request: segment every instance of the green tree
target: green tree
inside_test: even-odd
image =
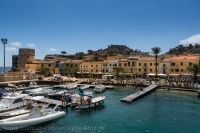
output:
[[[152,49],[151,47],[152,53],[153,54],[155,55],[155,62],[156,60],[155,66],[156,64],[155,69],[155,76],[157,82],[157,76],[158,72],[157,68],[158,70],[157,66],[158,68],[158,55],[161,51],[161,48],[159,47],[153,47]]]
[[[47,76],[49,74],[50,70],[48,67],[41,67],[40,70],[41,74],[44,74],[42,75]]]
[[[124,73],[124,69],[121,67],[113,67],[113,72],[116,76],[118,81],[119,75],[119,73],[122,72]]]
[[[193,83],[195,83],[196,78],[197,80],[197,75],[200,71],[200,67],[199,64],[195,63],[194,63],[185,69],[187,70],[185,71],[193,73]]]
[[[65,51],[61,51],[62,56],[63,55],[68,53]]]
[[[90,55],[94,53],[93,52],[92,50],[88,50],[88,54]]]

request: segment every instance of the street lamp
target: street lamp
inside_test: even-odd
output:
[[[1,38],[2,44],[4,44],[4,75],[5,73],[5,44],[7,44],[7,39],[5,38]]]

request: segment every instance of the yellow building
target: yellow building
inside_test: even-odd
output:
[[[139,57],[138,60],[137,65],[136,63],[137,67],[137,74],[139,75],[143,75],[151,73],[155,73],[155,66],[156,68],[155,62],[155,58],[153,57]]]
[[[170,74],[182,74],[187,73],[186,71],[187,67],[188,67],[195,63],[199,64],[199,56],[178,56],[174,57],[171,57],[170,60]]]
[[[25,64],[25,67],[30,70],[32,70],[38,72],[39,72],[42,67],[47,68],[49,68],[48,76],[49,74],[49,76],[55,74],[59,74],[60,72],[60,70],[58,69],[56,61],[52,61],[40,60],[35,60],[34,62],[33,60],[31,64]]]
[[[76,74],[76,73],[80,71],[80,64],[84,61],[82,60],[70,60],[66,61],[63,61],[58,64],[61,71],[61,74],[64,75],[71,75],[75,76]]]
[[[86,72],[93,73],[97,73],[102,72],[102,62],[82,62],[80,65],[80,72],[84,72],[82,73]]]
[[[126,59],[129,57],[127,56],[123,56],[125,55],[117,54],[119,55],[107,56],[107,61],[113,60],[117,60]]]

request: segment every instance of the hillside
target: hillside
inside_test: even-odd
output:
[[[171,54],[180,55],[195,54],[200,54],[200,45],[198,44],[192,45],[194,44],[189,44],[188,46],[178,45],[177,47],[173,48],[172,48],[165,54]]]

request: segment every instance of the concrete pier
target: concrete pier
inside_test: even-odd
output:
[[[145,88],[143,88],[139,91],[135,93],[121,99],[121,101],[130,103],[135,100],[145,95],[146,95],[152,91],[156,89],[157,85],[151,85]]]
[[[26,99],[28,99],[36,101],[50,104],[54,104],[54,105],[58,104],[58,105],[63,107],[64,106],[65,107],[70,105],[70,104],[69,102],[66,106],[65,104],[67,103],[62,103],[62,101],[58,100],[57,100],[46,98],[42,96],[36,96],[34,97],[30,96],[26,96]]]

